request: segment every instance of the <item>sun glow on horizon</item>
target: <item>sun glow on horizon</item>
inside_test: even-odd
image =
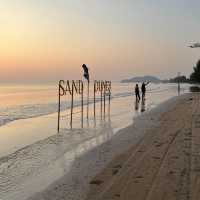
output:
[[[120,79],[128,76],[142,74],[153,74],[160,75],[164,77],[170,76],[181,69],[187,74],[191,71],[192,63],[195,63],[198,56],[198,52],[192,52],[184,47],[185,43],[191,40],[192,38],[197,39],[200,32],[196,19],[199,15],[194,7],[186,12],[186,2],[182,3],[178,11],[173,7],[174,3],[171,0],[166,8],[165,2],[155,4],[146,1],[134,2],[127,0],[123,2],[112,0],[108,2],[104,0],[100,2],[88,0],[85,1],[59,0],[55,2],[50,0],[28,0],[14,1],[8,0],[4,2],[0,2],[0,19],[1,23],[0,40],[0,52],[1,56],[0,61],[0,81],[9,81],[12,79],[15,81],[32,81],[43,80],[47,81],[56,80],[65,75],[76,78],[80,77],[81,63],[87,63],[93,75],[98,78],[109,78]],[[181,31],[185,26],[187,17],[190,17],[187,24],[189,28],[193,28],[193,31],[185,31],[184,36]],[[170,16],[165,15],[168,11],[172,12]],[[166,68],[170,69],[163,74],[163,72]],[[188,15],[192,11],[194,16]],[[180,14],[185,12],[184,17]]]

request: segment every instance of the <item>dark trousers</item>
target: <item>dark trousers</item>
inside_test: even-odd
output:
[[[134,94],[136,95],[136,100],[140,100],[140,94],[138,93]]]
[[[145,98],[145,92],[142,92],[142,100],[146,99]]]

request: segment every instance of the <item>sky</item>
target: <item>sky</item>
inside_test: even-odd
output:
[[[155,75],[161,78],[168,78],[176,76],[178,72],[187,76],[192,72],[192,68],[200,57],[200,49],[191,49],[186,47],[194,42],[200,42],[200,28],[199,24],[200,14],[199,10],[200,6],[199,0],[99,0],[0,0],[0,82],[53,82],[62,79],[82,79],[82,73],[81,65],[85,63],[89,68],[92,79],[101,79],[120,80],[126,78],[143,75]]]

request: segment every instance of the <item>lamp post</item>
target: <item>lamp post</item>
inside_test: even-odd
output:
[[[178,72],[177,76],[178,80],[178,95],[180,95],[180,74],[182,73]]]

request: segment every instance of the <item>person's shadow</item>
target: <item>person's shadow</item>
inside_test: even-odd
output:
[[[139,109],[139,101],[137,99],[135,102],[135,111],[138,111]]]
[[[144,98],[141,102],[141,112],[144,112],[146,109],[145,99]]]
[[[141,106],[139,103],[141,101],[136,100],[135,103],[135,111],[137,111],[138,112],[140,108],[140,112],[145,112],[146,110],[146,105],[145,100],[144,98],[141,102]]]

